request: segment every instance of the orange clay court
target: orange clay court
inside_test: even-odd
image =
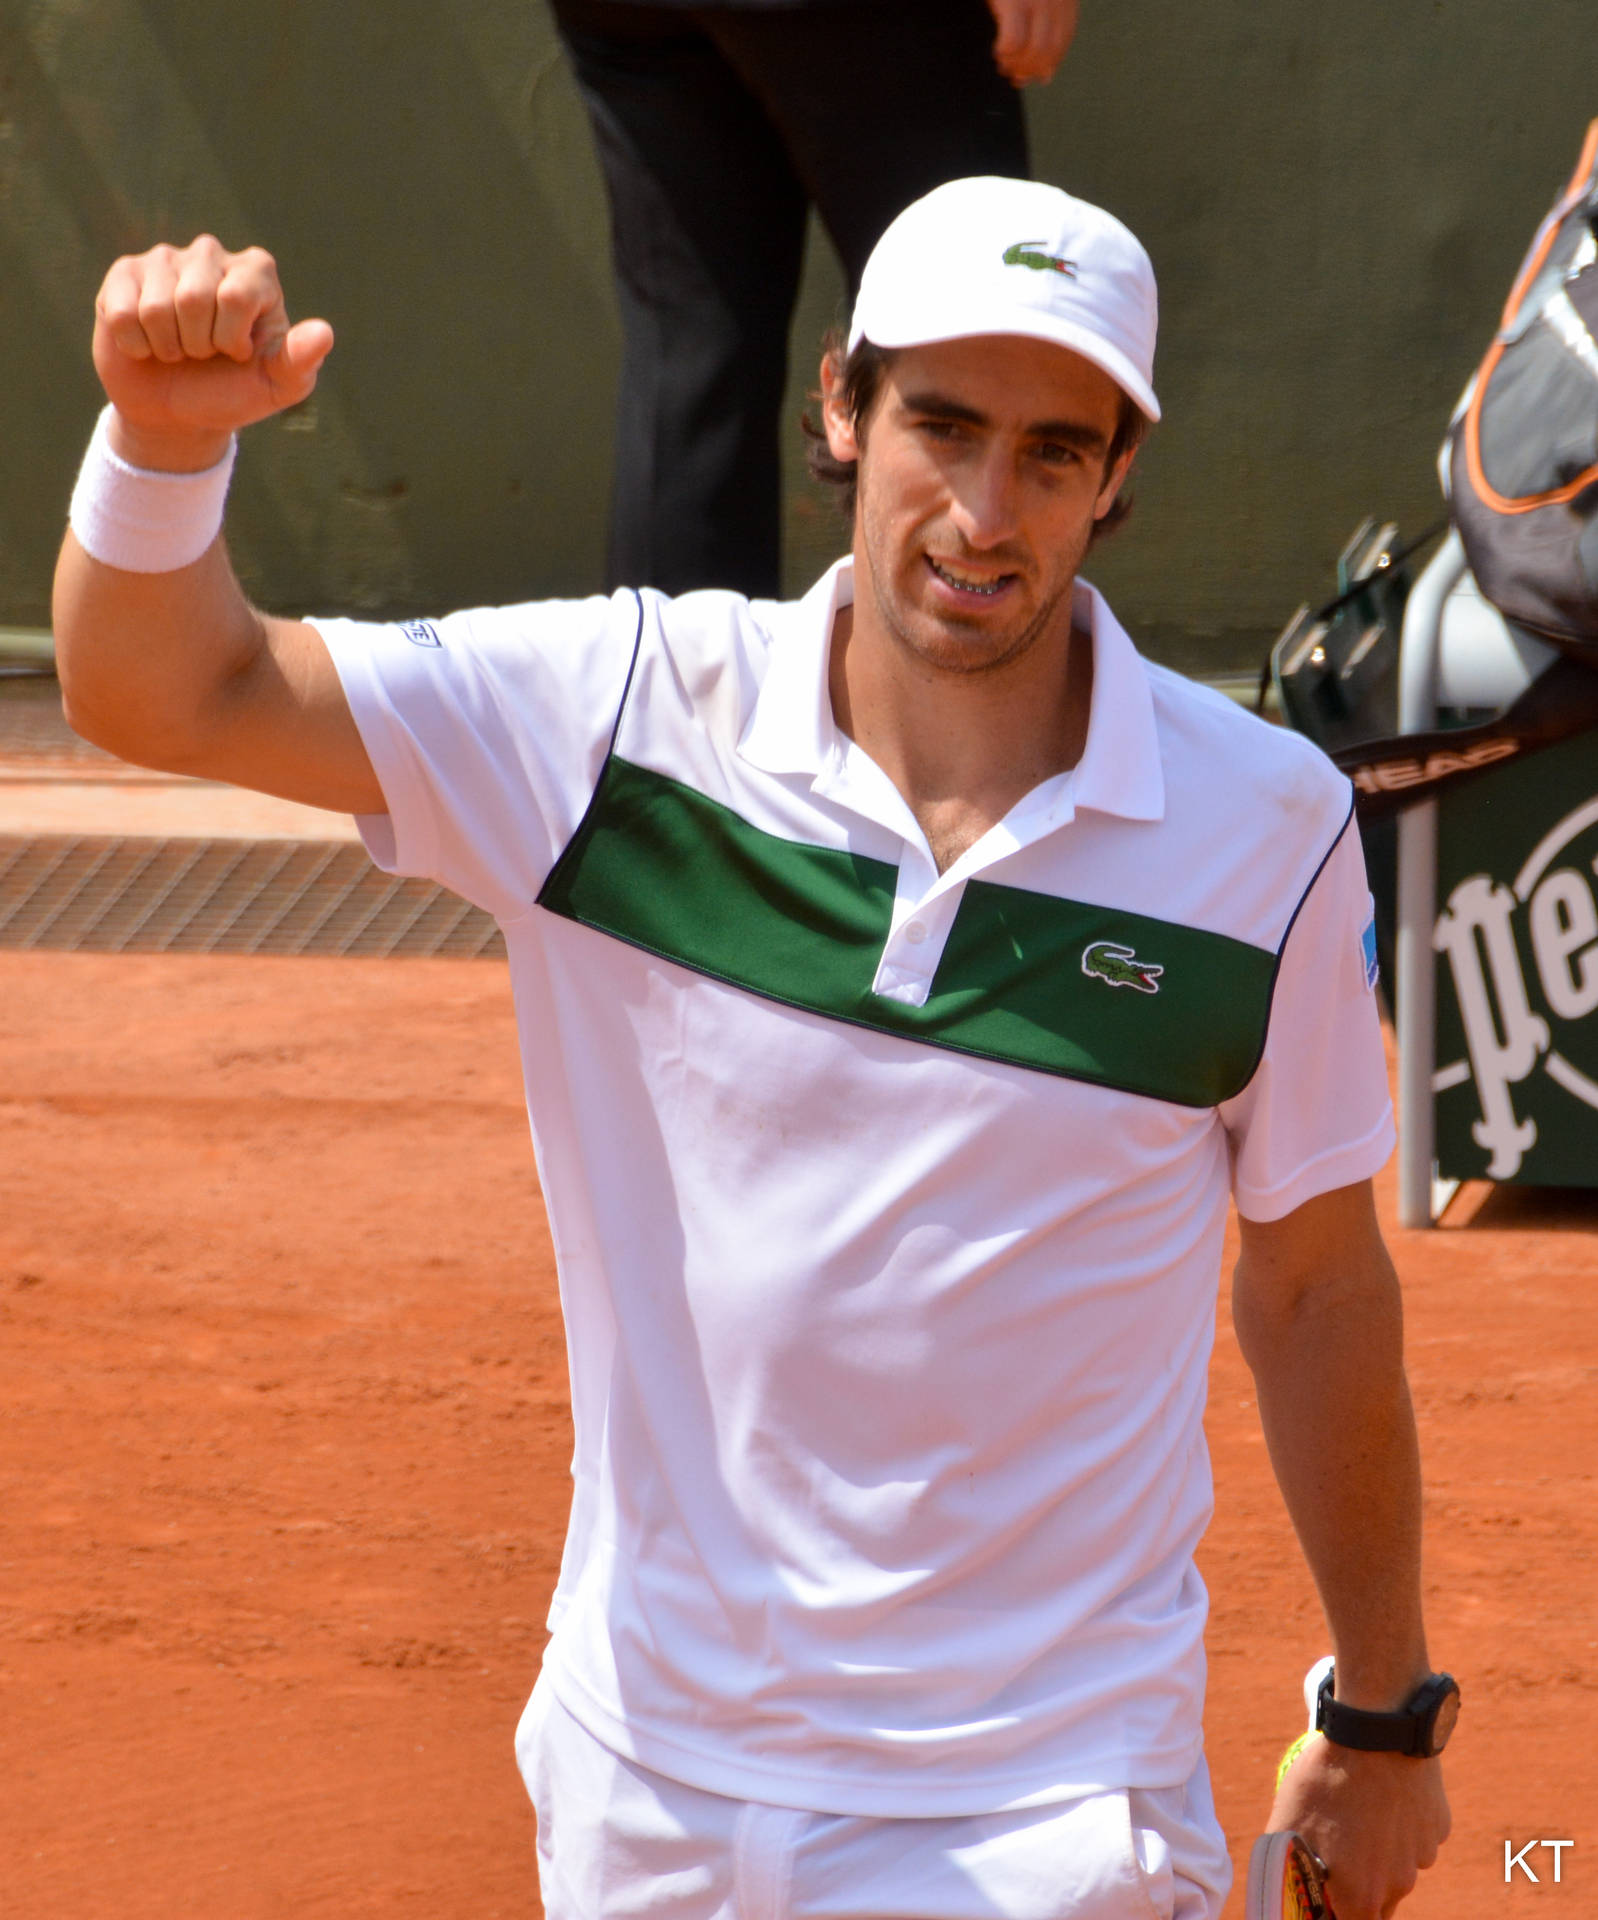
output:
[[[568,1412],[552,1261],[520,1101],[507,975],[499,960],[284,958],[0,951],[0,1911],[10,1920],[347,1920],[373,1915],[465,1920],[537,1915],[532,1823],[510,1751],[515,1719],[536,1672],[567,1502]],[[1410,1363],[1426,1459],[1431,1654],[1461,1678],[1466,1708],[1449,1759],[1454,1841],[1403,1912],[1420,1920],[1598,1913],[1598,1515],[1598,1196],[1467,1189],[1439,1233],[1394,1229],[1390,1168],[1380,1196],[1408,1299]],[[1268,1808],[1275,1757],[1300,1726],[1299,1678],[1323,1647],[1317,1609],[1273,1485],[1223,1297],[1209,1411],[1219,1511],[1201,1559],[1213,1596],[1208,1744],[1221,1814],[1239,1864]],[[1573,1840],[1525,1855],[1540,1879],[1504,1885],[1504,1843]]]

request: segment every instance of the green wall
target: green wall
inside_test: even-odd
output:
[[[191,0],[0,0],[0,625],[41,625],[72,472],[98,403],[86,347],[94,287],[114,254],[210,228],[232,246],[258,240],[277,252],[295,315],[327,315],[340,340],[311,406],[251,433],[235,487],[231,541],[250,590],[274,609],[415,610],[591,589],[600,571],[616,346],[604,203],[583,119],[541,0],[267,0],[245,8]],[[1143,456],[1137,521],[1092,567],[1150,649],[1192,666],[1250,663],[1300,599],[1318,594],[1353,522],[1372,511],[1416,530],[1438,510],[1432,460],[1449,408],[1485,343],[1529,233],[1573,163],[1598,90],[1588,77],[1589,0],[1413,0],[1403,9],[1356,0],[1335,9],[1216,0],[1203,7],[1084,0],[1081,36],[1055,85],[1031,100],[1038,172],[1116,210],[1147,242],[1161,280],[1164,323],[1158,379],[1167,419]],[[788,580],[799,589],[840,545],[832,508],[804,484],[795,430],[788,507]],[[818,235],[795,328],[796,412],[821,328],[837,313],[840,280]]]

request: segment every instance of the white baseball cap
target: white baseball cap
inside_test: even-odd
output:
[[[1161,417],[1151,380],[1157,327],[1157,290],[1149,256],[1134,235],[1108,212],[1046,184],[995,177],[975,177],[948,182],[913,203],[892,222],[871,253],[862,275],[849,336],[851,352],[863,337],[886,349],[991,334],[1015,334],[1052,341],[1082,355],[1109,375],[1152,422]]]

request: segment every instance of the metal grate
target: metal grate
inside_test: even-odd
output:
[[[383,956],[504,957],[503,936],[490,916],[430,882],[384,876],[357,843],[271,840],[0,836],[0,947],[104,952],[193,952]]]

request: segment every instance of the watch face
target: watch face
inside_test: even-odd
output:
[[[1434,1755],[1441,1753],[1451,1736],[1458,1718],[1461,1701],[1457,1686],[1450,1685],[1449,1689],[1437,1707],[1431,1733],[1430,1751]]]

